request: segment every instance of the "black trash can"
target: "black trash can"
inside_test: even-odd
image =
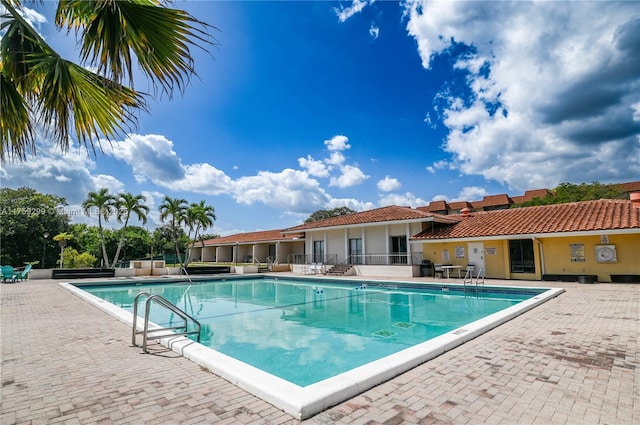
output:
[[[421,276],[425,277],[429,277],[433,276],[433,265],[430,260],[423,260],[421,265],[420,266]]]

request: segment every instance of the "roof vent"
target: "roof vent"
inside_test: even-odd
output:
[[[461,209],[460,213],[462,217],[469,217],[471,212],[472,211],[468,208],[466,207],[462,209]]]
[[[629,194],[630,198],[631,202],[632,200],[632,205],[636,208],[640,208],[640,192],[633,192]]]

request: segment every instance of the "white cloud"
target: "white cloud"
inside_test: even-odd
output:
[[[355,211],[363,211],[372,209],[376,207],[375,203],[363,201],[350,198],[351,199],[343,198],[331,198],[327,203],[325,208],[330,209],[342,207],[347,207]]]
[[[328,150],[333,152],[336,151],[340,151],[349,149],[352,147],[348,143],[348,137],[341,135],[337,135],[329,140],[325,140],[324,143],[327,147]]]
[[[141,182],[149,180],[157,184],[162,185],[172,181],[179,180],[185,177],[185,170],[179,158],[173,148],[173,142],[160,135],[151,134],[147,135],[129,134],[125,140],[112,142],[112,149],[104,152],[129,164],[132,168],[136,181]]]
[[[452,201],[475,201],[483,199],[486,196],[490,193],[485,189],[481,187],[473,186],[468,187],[464,187]]]
[[[309,154],[306,158],[298,158],[298,162],[301,168],[306,169],[311,176],[318,177],[329,177],[329,171],[327,167],[323,162],[319,160],[314,160]]]
[[[380,196],[379,203],[380,206],[387,206],[391,205],[408,206],[415,208],[420,206],[424,206],[428,204],[428,201],[420,198],[409,192],[403,194],[395,193],[387,194]]]
[[[378,38],[379,36],[380,29],[373,23],[372,23],[369,29],[369,33],[370,35],[374,40]]]
[[[370,1],[356,0],[352,0],[351,6],[345,8],[344,6],[340,5],[340,8],[334,7],[334,10],[340,22],[344,22],[348,19],[356,14],[361,12],[367,4],[373,3],[373,0],[369,2]]]
[[[350,187],[361,183],[365,180],[369,178],[369,176],[364,174],[358,167],[350,165],[345,165],[340,168],[341,172],[341,175],[336,177],[331,177],[329,185],[332,186],[336,186],[342,188]]]
[[[401,187],[401,184],[397,179],[389,177],[390,176],[385,176],[385,178],[379,181],[378,180],[377,186],[379,190],[386,192],[397,190]]]
[[[234,184],[234,197],[237,202],[249,205],[256,203],[260,203],[293,212],[311,212],[325,207],[329,197],[315,179],[310,178],[309,174],[303,171],[286,169],[278,173],[262,171],[255,176],[240,177]]]
[[[44,138],[42,134],[37,134],[37,156],[28,156],[26,162],[14,162],[8,161],[2,165],[2,186],[15,188],[22,187],[30,187],[41,193],[52,194],[65,198],[69,204],[80,204],[85,198],[88,192],[98,190],[106,180],[92,174],[96,166],[95,162],[83,148],[79,148],[72,144],[66,153],[61,152],[58,146]],[[116,178],[111,178],[108,183],[120,188],[123,184]]]
[[[102,174],[98,174],[90,177],[93,187],[98,188],[96,189],[107,188],[112,194],[120,193],[125,191],[125,187],[123,183],[114,176]]]
[[[439,170],[445,169],[447,168],[451,168],[451,164],[447,161],[445,160],[441,160],[433,163],[429,166],[425,166],[426,170],[433,174],[434,174]]]
[[[520,190],[536,187],[553,187],[564,181],[626,181],[635,179],[640,173],[640,124],[635,117],[640,96],[640,21],[636,2],[407,2],[407,31],[415,38],[424,67],[429,69],[438,54],[452,54],[450,47],[464,45],[470,47],[455,61],[455,68],[467,72],[467,92],[444,91],[438,99],[446,103],[440,111],[449,132],[444,148],[453,155],[452,164],[465,175],[478,174]],[[426,168],[432,173],[440,168],[437,163]]]
[[[346,158],[345,157],[341,152],[331,152],[330,157],[326,159],[325,160],[326,163],[332,165],[338,165],[338,166],[344,163]]]

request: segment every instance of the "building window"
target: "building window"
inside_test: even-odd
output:
[[[324,263],[324,242],[323,240],[313,241],[313,262],[316,263]]]
[[[535,273],[534,250],[533,245],[533,241],[529,239],[521,239],[517,240],[509,240],[510,260],[511,273]]]
[[[362,245],[362,238],[357,238],[355,239],[349,239],[349,248],[350,264],[363,264],[362,257],[363,252]]]
[[[392,250],[391,260],[392,264],[407,264],[407,241],[406,236],[392,236],[391,239],[391,252]]]

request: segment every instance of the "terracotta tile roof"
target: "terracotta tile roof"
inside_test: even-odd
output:
[[[516,196],[511,196],[511,198],[514,204],[520,204],[526,201],[525,196],[523,195],[520,195]]]
[[[428,212],[446,211],[450,208],[446,201],[442,200],[438,200],[440,201],[434,201],[430,202],[427,211]]]
[[[263,242],[290,240],[298,238],[304,238],[304,233],[297,233],[283,234],[283,229],[275,229],[277,230],[272,230],[252,232],[243,233],[211,239],[205,241],[205,246],[210,245],[220,245],[240,243]]]
[[[621,200],[597,200],[591,201],[489,211],[476,212],[456,224],[422,232],[414,236],[412,240],[433,240],[443,239],[485,237],[509,235],[534,235],[552,233],[608,230],[621,229],[640,229],[640,209],[633,207],[631,201]]]
[[[508,205],[512,204],[512,201],[507,194],[500,194],[498,195],[492,195],[484,197],[482,203],[482,207],[488,207],[497,206]]]
[[[621,190],[628,193],[633,192],[640,191],[640,181],[636,181],[634,182],[630,182],[618,184]]]
[[[538,189],[534,190],[530,190],[526,191],[523,197],[525,199],[522,202],[534,200],[532,199],[537,198],[543,199],[543,198],[552,193],[547,189]],[[513,201],[516,202],[514,197],[512,197]]]
[[[461,218],[454,218],[444,215],[431,213],[418,209],[407,207],[393,205],[371,210],[330,218],[285,229],[286,232],[294,232],[322,228],[336,227],[363,224],[388,222],[395,221],[402,221],[435,219],[435,221],[450,223],[458,221]]]
[[[468,208],[472,209],[473,205],[469,202],[465,201],[458,201],[456,202],[450,202],[449,206],[451,210],[460,210],[464,208]]]

